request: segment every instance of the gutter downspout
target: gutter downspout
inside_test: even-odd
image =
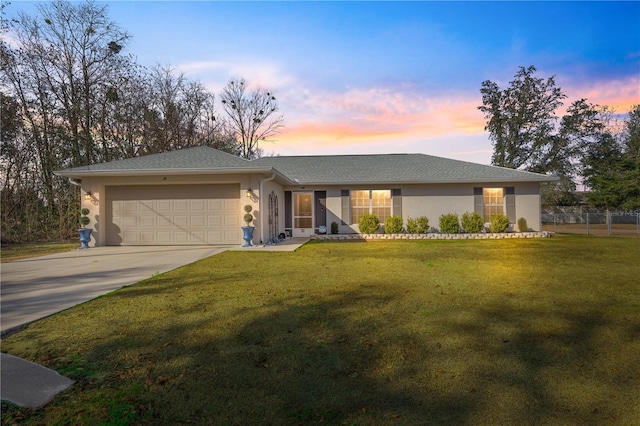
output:
[[[266,226],[264,221],[263,190],[263,185],[264,183],[275,179],[277,173],[273,172],[272,173],[271,177],[264,179],[259,182],[259,201],[260,215],[260,219],[261,231],[260,229],[261,243],[265,244],[264,243],[265,239],[264,235]]]
[[[70,184],[80,187],[82,187],[81,183],[74,181],[73,178],[69,177],[68,180]]]
[[[82,184],[74,180],[73,178],[69,177],[68,178],[68,182],[71,184],[80,188],[80,204],[82,208]]]

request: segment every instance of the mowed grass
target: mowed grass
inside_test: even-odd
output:
[[[80,242],[75,242],[66,241],[62,242],[33,243],[15,244],[2,244],[0,252],[0,261],[5,262],[34,257],[71,251],[80,247]]]
[[[342,424],[350,425],[499,424],[638,424],[640,417],[640,242],[636,239],[579,237],[563,237],[547,239],[462,241],[398,241],[310,243],[295,252],[227,252],[150,279],[40,321],[2,342],[3,351],[38,362],[77,380],[76,384],[38,412],[10,407],[3,414],[3,423],[48,424],[148,424],[281,425]]]

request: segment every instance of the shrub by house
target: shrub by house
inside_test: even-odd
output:
[[[421,216],[416,218],[407,218],[407,232],[411,234],[424,234],[428,233],[429,229],[429,219],[425,216]]]
[[[490,215],[490,220],[489,231],[492,233],[500,233],[505,231],[509,226],[509,221],[506,215],[499,213]]]
[[[369,213],[363,213],[360,217],[358,222],[360,233],[365,234],[373,234],[378,232],[379,224],[379,219],[377,215]]]
[[[527,232],[529,228],[526,220],[524,217],[520,217],[522,218],[519,218],[517,223],[518,227],[518,230],[521,232]]]
[[[457,214],[453,213],[443,214],[439,219],[440,233],[451,234],[459,233],[460,227],[459,218]]]
[[[461,221],[462,227],[466,233],[481,233],[484,229],[484,222],[483,218],[479,213],[475,212],[467,212],[462,215]]]
[[[403,218],[400,216],[388,216],[385,222],[384,229],[385,234],[396,234],[403,233]]]

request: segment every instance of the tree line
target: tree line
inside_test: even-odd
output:
[[[262,154],[261,143],[279,132],[285,120],[278,112],[277,98],[265,89],[250,90],[244,78],[232,78],[217,97],[199,82],[190,80],[169,65],[158,65],[148,68],[137,63],[134,55],[125,53],[131,36],[109,17],[108,6],[97,4],[90,0],[80,3],[59,0],[39,6],[34,16],[23,13],[12,19],[7,19],[7,4],[3,2],[0,49],[2,71],[0,75],[1,139],[0,158],[2,242],[10,242],[67,238],[75,233],[78,218],[79,190],[71,181],[53,175],[56,170],[197,146],[208,146],[247,158],[254,158]]]
[[[640,208],[640,105],[633,106],[623,118],[609,107],[590,103],[584,98],[572,102],[566,109],[566,113],[560,117],[558,113],[568,95],[557,85],[553,76],[545,79],[535,76],[535,66],[520,67],[508,87],[501,89],[497,83],[487,80],[481,84],[482,105],[477,108],[483,112],[486,119],[485,130],[489,132],[493,147],[492,165],[560,176],[559,182],[547,184],[542,188],[543,202],[548,205],[573,205],[577,203],[575,192],[577,183],[585,186],[589,202],[599,208],[632,210]]]

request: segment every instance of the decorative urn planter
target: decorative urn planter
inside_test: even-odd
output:
[[[78,249],[89,249],[88,243],[90,242],[92,229],[84,227],[90,223],[90,219],[87,215],[91,212],[86,208],[80,209],[81,215],[79,222],[83,227],[77,230],[80,236],[81,247]]]
[[[243,234],[243,239],[246,243],[241,247],[250,247],[252,246],[253,234],[255,227],[253,226],[242,226]]]
[[[243,231],[243,239],[246,243],[241,247],[252,247],[253,234],[255,227],[250,225],[253,220],[253,216],[251,212],[253,207],[250,205],[245,205],[244,208],[245,213],[244,218],[245,223],[248,225],[240,227]]]
[[[90,242],[91,238],[92,229],[88,228],[81,228],[77,230],[80,236],[81,247],[78,248],[81,249],[87,249],[89,248],[88,243]]]

